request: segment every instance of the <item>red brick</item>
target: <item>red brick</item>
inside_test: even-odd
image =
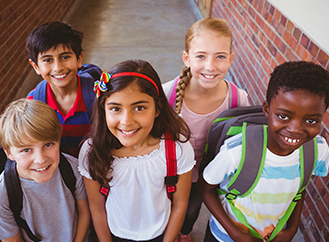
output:
[[[279,22],[280,21],[281,13],[278,9],[276,9],[274,15],[273,14],[274,18],[275,19]]]
[[[301,41],[300,39],[300,44],[306,49],[308,49],[308,47],[310,40],[305,34],[302,34]]]
[[[311,55],[310,54],[303,46],[299,44],[297,47],[296,54],[302,59],[300,60],[309,61],[311,59]]]
[[[317,61],[324,67],[326,66],[329,58],[327,54],[322,50],[320,50],[317,57]]]
[[[284,40],[287,44],[292,50],[296,50],[297,42],[287,30],[284,33],[283,38]]]
[[[281,15],[281,17],[280,24],[284,26],[285,27],[287,22],[287,18],[283,15]]]
[[[297,61],[299,60],[295,53],[290,50],[292,49],[288,48],[287,49],[285,55],[285,56],[288,60],[289,61]]]
[[[288,20],[287,24],[286,29],[289,33],[292,33],[294,26],[294,24],[290,21]]]
[[[319,47],[315,44],[313,43],[315,42],[311,41],[308,47],[308,50],[313,57],[316,58],[319,51]]]
[[[299,28],[295,27],[293,32],[293,36],[298,42],[300,38],[300,37],[302,33],[302,32]]]
[[[287,48],[286,44],[277,36],[275,36],[274,41],[275,46],[284,54]]]

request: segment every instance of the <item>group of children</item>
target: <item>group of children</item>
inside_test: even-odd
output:
[[[263,171],[257,184],[248,196],[235,198],[233,204],[245,217],[247,222],[260,236],[255,236],[237,218],[224,196],[217,193],[218,186],[224,191],[240,165],[242,137],[238,135],[226,140],[219,153],[202,172],[198,169],[204,154],[208,130],[213,120],[226,109],[248,106],[247,93],[224,79],[233,60],[232,33],[225,20],[214,18],[208,18],[195,22],[187,33],[183,55],[184,67],[179,77],[162,85],[157,73],[148,62],[141,60],[130,60],[122,62],[103,72],[95,65],[82,65],[83,52],[81,46],[82,34],[64,23],[56,22],[47,23],[34,29],[28,37],[26,45],[29,55],[29,60],[34,69],[44,80],[23,99],[12,102],[0,116],[0,144],[8,158],[5,169],[0,176],[0,240],[5,241],[95,241],[91,235],[94,227],[98,241],[182,241],[191,241],[190,235],[203,201],[211,213],[204,241],[267,241],[299,189],[301,174],[299,147],[316,137],[317,159],[313,171],[313,175],[324,176],[328,175],[329,155],[327,142],[319,134],[322,126],[321,122],[329,104],[329,73],[321,67],[308,61],[288,62],[276,67],[271,76],[262,111],[268,119],[266,157]],[[296,233],[303,203],[302,198],[297,203],[285,227],[271,241],[290,241]],[[18,216],[13,213],[10,191],[13,187],[7,182],[10,171],[8,164],[15,163],[22,198],[21,211]],[[73,192],[67,182],[61,166],[66,160],[71,167],[75,178]],[[19,221],[25,221],[25,228]]]

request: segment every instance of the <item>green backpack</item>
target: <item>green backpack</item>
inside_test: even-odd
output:
[[[226,139],[232,136],[242,132],[242,153],[239,166],[235,174],[227,185],[228,193],[218,189],[219,193],[224,195],[229,202],[231,209],[239,221],[247,227],[252,235],[262,239],[262,237],[248,224],[244,215],[234,205],[234,201],[237,196],[244,197],[248,195],[256,186],[261,176],[265,161],[267,144],[267,118],[263,115],[261,106],[252,106],[248,107],[241,107],[227,110],[221,113],[212,124],[208,132],[207,143],[205,151],[205,155],[200,167],[201,171],[213,159]],[[300,180],[300,186],[297,194],[291,203],[286,212],[279,221],[268,241],[272,240],[282,229],[286,223],[294,209],[297,203],[302,197],[302,193],[309,183],[318,155],[317,144],[316,137],[299,148],[301,169]]]

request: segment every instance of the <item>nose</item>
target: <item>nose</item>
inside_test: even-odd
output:
[[[40,151],[36,151],[35,154],[34,163],[36,163],[40,165],[44,164],[46,161],[46,156],[42,150]]]
[[[60,60],[56,59],[55,59],[53,68],[55,72],[59,73],[60,72],[63,70],[63,66]]]
[[[292,133],[299,134],[303,132],[303,122],[298,120],[294,120],[292,121],[291,121],[287,129],[290,133]]]
[[[125,126],[128,126],[133,124],[134,122],[133,113],[130,111],[124,111],[121,117],[120,123]]]
[[[213,58],[209,58],[206,62],[206,70],[209,71],[213,71],[215,68],[214,59]]]

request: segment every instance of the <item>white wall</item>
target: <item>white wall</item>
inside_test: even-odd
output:
[[[329,0],[267,0],[296,26],[302,30],[311,40],[328,54],[329,54]]]

